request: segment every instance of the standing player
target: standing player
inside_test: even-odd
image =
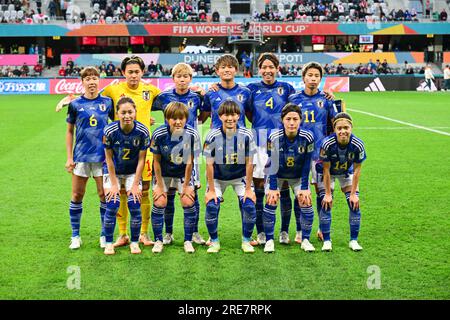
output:
[[[121,71],[126,81],[105,87],[102,94],[112,99],[115,106],[121,97],[126,96],[132,98],[136,105],[136,120],[142,123],[150,130],[151,120],[151,107],[154,99],[161,91],[156,87],[141,81],[145,68],[145,64],[141,57],[133,56],[124,58],[121,63]],[[139,241],[145,245],[151,245],[153,244],[148,235],[148,231],[150,215],[150,207],[149,190],[151,175],[152,153],[148,150],[142,177],[142,201],[141,205],[142,209],[142,228]],[[120,236],[114,245],[118,247],[129,244],[129,238],[127,234],[128,212],[126,205],[126,195],[122,194],[121,204],[118,215],[119,227]],[[63,106],[73,99],[73,95],[69,95],[61,100],[56,107],[56,111],[60,111]]]
[[[81,72],[81,78],[85,93],[81,96],[70,102],[68,107],[67,122],[68,123],[66,137],[67,160],[65,167],[68,172],[72,174],[72,193],[69,211],[72,229],[72,235],[70,249],[78,249],[81,245],[81,239],[79,235],[82,210],[82,202],[85,192],[88,179],[92,174],[97,186],[97,190],[100,200],[100,214],[102,226],[100,241],[100,245],[103,249],[105,245],[105,236],[103,227],[103,223],[106,206],[102,180],[102,164],[105,158],[101,136],[104,128],[108,123],[108,117],[113,118],[113,105],[111,99],[103,96],[99,95],[99,73],[97,69],[93,67],[86,67]],[[75,148],[73,148],[75,128],[76,129]]]
[[[256,137],[257,151],[253,160],[255,167],[253,175],[253,181],[255,186],[256,202],[256,218],[257,240],[257,244],[265,244],[266,240],[262,218],[264,203],[264,169],[268,159],[266,147],[267,145],[267,137],[272,131],[277,130],[282,126],[280,114],[283,108],[286,104],[290,95],[295,93],[295,89],[289,83],[275,80],[276,74],[278,73],[279,61],[275,54],[267,52],[261,54],[258,60],[259,73],[262,77],[262,81],[251,83],[246,87],[250,89],[252,96],[251,112],[252,116],[252,128]],[[290,197],[289,187],[286,184],[280,187],[281,222],[280,243],[289,244],[288,228],[289,228],[292,206],[292,201]]]
[[[342,191],[345,195],[349,209],[350,237],[349,247],[354,251],[360,251],[362,248],[357,241],[359,233],[361,217],[359,199],[359,182],[362,163],[366,158],[366,154],[364,143],[358,138],[352,134],[353,121],[350,115],[342,112],[336,115],[333,124],[335,133],[325,138],[321,146],[320,153],[320,160],[317,165],[317,180],[320,198],[322,205],[319,215],[320,219],[320,228],[323,234],[324,240],[322,251],[332,251],[332,246],[330,234],[331,220],[331,211],[333,199],[334,183],[335,179],[338,179]]]
[[[190,126],[186,124],[189,114],[188,107],[184,104],[180,102],[170,102],[164,110],[165,119],[167,123],[154,131],[151,141],[150,149],[154,156],[153,164],[154,168],[153,191],[152,226],[156,241],[152,250],[156,254],[163,250],[163,244],[162,230],[164,215],[168,201],[167,196],[169,188],[176,188],[180,196],[180,200],[184,211],[184,251],[192,254],[195,250],[192,245],[192,239],[193,229],[196,222],[195,193],[194,184],[192,179],[194,158],[198,156],[201,151],[200,138],[196,130]]]
[[[222,196],[228,186],[232,187],[239,198],[242,209],[242,228],[243,236],[241,249],[246,253],[253,253],[254,249],[250,242],[256,218],[255,203],[255,195],[252,189],[253,161],[255,146],[251,131],[238,125],[241,109],[238,104],[233,101],[225,101],[219,108],[218,113],[222,125],[218,128],[211,130],[205,141],[204,148],[204,153],[206,157],[206,172],[208,185],[205,197],[206,209],[205,219],[211,241],[207,253],[217,253],[221,249],[218,234],[218,218]]]
[[[191,90],[189,86],[192,80],[193,72],[192,68],[187,64],[183,63],[179,63],[172,68],[172,77],[175,84],[175,88],[162,92],[155,98],[152,107],[152,111],[164,111],[167,105],[171,102],[180,102],[186,105],[188,108],[189,117],[187,117],[187,124],[192,128],[197,129],[197,120],[202,102],[202,98],[200,94]],[[176,189],[169,187],[167,194],[167,203],[164,215],[164,221],[166,233],[163,239],[163,244],[170,244],[173,240],[173,226],[175,206],[174,202]],[[198,200],[198,194],[197,190],[201,187],[199,172],[199,167],[195,158],[194,160],[193,175],[195,190],[195,199],[196,219],[192,239],[196,244],[205,244],[205,240],[201,236],[198,231],[198,224],[200,212],[200,206]]]
[[[314,216],[314,212],[311,203],[311,193],[309,189],[309,174],[311,163],[311,157],[314,150],[314,138],[312,132],[308,130],[300,129],[302,117],[301,109],[296,104],[288,103],[283,109],[281,113],[283,128],[274,132],[269,136],[267,149],[269,158],[268,181],[266,185],[266,203],[263,216],[264,226],[267,239],[264,250],[264,252],[274,252],[274,228],[276,217],[275,213],[280,195],[279,187],[285,183],[293,190],[297,204],[300,208],[300,218],[302,233],[302,238],[301,247],[304,251],[311,252],[316,250],[309,241]]]
[[[312,158],[312,163],[311,167],[312,177],[311,182],[315,187],[317,198],[316,197],[317,212],[319,212],[322,204],[319,200],[319,192],[317,186],[317,182],[315,165],[319,158],[319,152],[320,146],[323,140],[327,135],[327,123],[330,119],[332,122],[337,112],[333,104],[333,100],[328,100],[323,92],[318,89],[321,82],[323,74],[323,68],[318,62],[311,62],[303,66],[302,75],[305,86],[304,90],[289,97],[289,101],[301,107],[302,113],[302,122],[301,127],[313,132],[315,143],[315,149]],[[297,224],[297,232],[295,242],[301,242],[301,237],[300,214],[300,209],[296,201],[294,204],[294,212],[296,216]],[[318,234],[319,239],[324,240],[319,229]]]
[[[133,100],[128,97],[121,97],[117,103],[117,115],[119,120],[108,125],[104,130],[104,142],[106,158],[107,170],[104,175],[104,191],[106,195],[107,208],[106,212],[104,225],[106,237],[106,246],[104,252],[107,256],[114,254],[113,236],[116,222],[116,217],[121,201],[120,192],[123,185],[127,196],[127,204],[131,217],[131,238],[130,251],[134,254],[140,254],[139,241],[142,220],[141,213],[142,190],[141,179],[147,151],[150,143],[149,131],[146,126],[136,120],[136,106]]]

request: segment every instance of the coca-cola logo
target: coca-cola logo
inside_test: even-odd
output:
[[[81,80],[71,79],[63,79],[61,80],[56,80],[59,81],[55,84],[54,89],[56,94],[80,94],[84,93],[84,89]]]

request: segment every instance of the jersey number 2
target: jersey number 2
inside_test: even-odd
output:
[[[124,148],[123,151],[124,152],[123,155],[122,159],[125,160],[130,160],[129,155],[131,150],[127,148]]]

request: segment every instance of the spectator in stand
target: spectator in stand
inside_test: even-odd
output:
[[[408,65],[406,69],[405,74],[414,74],[414,70],[411,65]]]
[[[122,76],[120,68],[116,68],[114,72],[113,71],[113,76],[116,77],[120,77]]]
[[[66,63],[66,67],[70,70],[70,74],[71,72],[72,71],[74,66],[74,62],[73,62],[71,57],[68,57],[68,59]]]
[[[106,76],[109,77],[113,76],[114,72],[114,66],[110,64],[108,64],[107,68],[105,72],[106,72]]]
[[[212,21],[215,22],[220,22],[220,15],[217,10],[215,10],[212,15]]]
[[[106,70],[111,69],[112,71],[113,72],[114,72],[116,68],[115,69],[115,65],[111,62],[113,61],[109,61],[108,66],[107,64]]]
[[[344,73],[344,68],[342,64],[343,63],[339,63],[336,70],[336,74],[339,74],[340,75]]]
[[[156,66],[152,60],[151,62],[148,66],[148,70],[149,76],[154,76],[156,72]]]
[[[12,70],[13,77],[20,77],[21,75],[21,71],[17,68],[19,67],[15,66],[13,72]]]
[[[443,72],[444,78],[444,89],[442,90],[450,91],[450,66],[448,65],[447,64]]]
[[[21,76],[24,77],[28,77],[29,72],[29,68],[27,64],[24,62],[20,70],[21,72]]]
[[[383,73],[387,74],[388,73],[392,74],[392,71],[388,64],[386,59],[384,59],[382,65],[381,63]]]
[[[66,68],[65,70],[64,66],[61,66],[58,72],[58,75],[61,77],[65,77],[66,75]]]
[[[445,9],[443,8],[440,14],[440,21],[447,21],[447,13]]]
[[[35,75],[40,76],[42,75],[43,68],[42,64],[38,63],[34,66],[34,68],[33,69],[35,73]]]

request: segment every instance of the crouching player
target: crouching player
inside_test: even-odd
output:
[[[207,191],[205,196],[206,210],[205,219],[211,241],[207,253],[217,253],[221,249],[218,234],[218,218],[222,196],[228,186],[232,187],[239,198],[242,209],[243,238],[241,248],[246,253],[253,253],[254,249],[250,242],[253,229],[256,221],[255,196],[252,185],[253,165],[252,161],[256,148],[251,131],[237,125],[241,113],[239,105],[233,101],[227,100],[220,105],[218,112],[219,117],[222,123],[221,127],[212,130],[206,138],[204,146],[204,153],[206,160]]]
[[[299,106],[289,102],[282,110],[281,116],[283,128],[274,132],[269,136],[267,149],[269,158],[267,166],[267,170],[268,180],[266,184],[266,202],[263,213],[263,218],[264,228],[266,235],[266,241],[264,252],[274,252],[274,229],[276,217],[275,213],[280,195],[279,188],[286,182],[293,191],[298,202],[299,206],[295,206],[293,210],[299,210],[295,214],[300,216],[300,221],[302,232],[302,237],[301,248],[307,252],[315,251],[314,247],[309,241],[313,220],[314,214],[311,202],[311,193],[309,189],[309,174],[312,156],[314,149],[314,138],[312,132],[300,128],[300,124],[302,119],[302,112]]]
[[[152,226],[156,242],[151,252],[158,253],[163,250],[163,238],[162,233],[164,218],[164,213],[168,204],[168,194],[169,188],[174,188],[178,191],[184,212],[184,249],[186,253],[191,253],[195,252],[192,242],[193,233],[196,222],[195,191],[192,177],[194,158],[198,156],[201,151],[200,138],[196,130],[186,124],[189,114],[188,107],[184,104],[180,102],[172,102],[167,105],[164,111],[166,123],[155,130],[152,136],[150,149],[153,154],[153,167],[154,171],[153,190],[153,206],[151,216]]]
[[[142,220],[141,213],[142,186],[141,178],[147,150],[150,143],[149,131],[143,124],[135,120],[136,116],[136,106],[133,100],[128,97],[123,97],[119,99],[116,107],[119,120],[111,123],[104,130],[104,142],[106,158],[107,170],[104,175],[104,190],[106,197],[107,208],[105,216],[104,225],[106,240],[105,254],[110,255],[114,254],[113,237],[116,221],[116,216],[120,206],[120,190],[123,185],[126,191],[128,208],[131,216],[131,242],[130,247],[131,253],[136,254],[142,253],[138,244]]]
[[[69,211],[72,229],[72,235],[70,249],[78,249],[81,245],[80,230],[80,226],[82,211],[82,203],[86,188],[87,181],[92,174],[97,186],[97,190],[100,200],[100,212],[102,227],[100,242],[100,247],[105,248],[105,240],[103,227],[103,223],[106,206],[103,190],[102,175],[102,164],[105,158],[101,137],[103,130],[108,125],[108,117],[112,119],[114,115],[112,100],[110,98],[99,95],[99,73],[97,69],[93,67],[86,67],[81,72],[82,84],[85,90],[84,94],[69,103],[67,118],[66,149],[67,147],[67,161],[65,167],[68,172],[72,174],[72,193]],[[73,148],[74,136],[76,130],[75,148]]]
[[[349,114],[342,112],[336,115],[333,122],[334,130],[333,134],[324,139],[320,151],[320,161],[316,164],[319,195],[322,205],[319,215],[320,219],[320,228],[323,234],[324,240],[322,251],[332,251],[332,246],[330,234],[331,220],[331,211],[333,199],[334,183],[335,179],[338,179],[342,192],[345,194],[349,209],[350,237],[349,247],[354,251],[359,251],[363,249],[357,242],[360,226],[360,219],[361,215],[360,210],[358,185],[360,176],[362,162],[366,159],[366,154],[363,142],[358,138],[352,134],[352,119]]]

